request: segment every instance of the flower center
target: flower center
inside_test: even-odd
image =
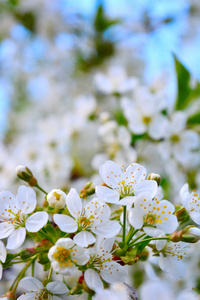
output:
[[[54,192],[54,195],[57,201],[59,201],[61,197],[61,195],[56,192]]]
[[[130,182],[126,184],[125,181],[126,180],[123,180],[118,183],[119,187],[118,190],[120,194],[120,197],[123,198],[127,196],[134,196],[133,187],[134,183],[133,185],[133,182]]]
[[[56,249],[58,250],[54,253],[53,252],[53,256],[56,261],[59,262],[59,266],[62,267],[72,267],[73,265],[72,260],[71,253],[73,257],[74,255],[75,257],[75,253],[72,253],[76,251],[76,249],[70,248],[72,249],[67,249],[61,246],[62,247],[58,247],[57,245]],[[74,259],[73,262],[76,263],[76,259]]]
[[[35,299],[40,300],[47,300],[51,298],[50,294],[49,293],[46,289],[42,290],[40,292],[36,293],[36,295]]]
[[[143,123],[147,125],[151,122],[152,118],[151,120],[151,117],[147,116],[144,116],[143,119]]]
[[[170,139],[172,143],[178,143],[180,140],[179,136],[177,135],[172,135]]]
[[[15,213],[10,209],[8,209],[9,215],[7,216],[11,217],[7,220],[4,220],[8,222],[8,224],[12,224],[14,225],[16,229],[20,227],[24,226],[25,220],[26,220],[26,216],[23,214],[22,213],[20,209],[17,213],[15,211]]]

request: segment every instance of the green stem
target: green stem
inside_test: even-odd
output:
[[[135,243],[136,241],[140,239],[146,235],[146,233],[144,233],[142,234],[133,240],[129,245],[129,247],[132,247]],[[140,240],[140,242],[141,242],[141,241]]]
[[[14,293],[16,291],[19,281],[23,278],[26,271],[36,258],[35,256],[33,260],[32,258],[25,266],[17,276],[10,288],[9,291],[12,291]]]
[[[35,259],[32,263],[31,276],[34,277],[35,265]]]
[[[41,188],[37,182],[35,186],[36,187],[45,194],[47,195],[48,194],[43,188],[42,190],[42,186]]]
[[[134,246],[143,242],[145,242],[155,240],[169,240],[169,237],[156,237],[154,238],[150,238],[144,239],[141,241],[139,241],[133,244],[132,246]]]
[[[48,277],[49,283],[51,281],[52,271],[53,273],[53,268],[51,266],[50,269]]]
[[[129,231],[128,236],[127,234],[126,244],[130,244],[129,243],[134,235],[140,230],[136,229],[135,231],[134,227],[131,226],[131,229]]]
[[[122,241],[125,246],[126,229],[126,206],[123,206],[123,240]]]

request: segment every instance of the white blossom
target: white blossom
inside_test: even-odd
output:
[[[134,208],[131,209],[129,213],[129,221],[131,225],[137,229],[143,228],[146,233],[151,236],[159,236],[165,233],[169,234],[175,231],[178,226],[177,216],[173,215],[175,208],[173,204],[166,200],[161,200],[161,201],[156,198],[153,201],[151,196],[148,192],[144,192],[138,195],[134,204]]]
[[[71,217],[67,215],[61,214],[53,214],[54,221],[59,227],[62,231],[67,232],[77,232],[73,239],[76,244],[80,246],[86,247],[96,241],[94,234],[108,238],[117,235],[121,227],[117,221],[110,221],[109,218],[111,214],[111,211],[108,205],[100,202],[98,198],[94,198],[87,204],[83,207],[82,201],[77,192],[74,188],[72,188],[66,198],[66,204],[70,214],[71,214]]]
[[[20,281],[18,287],[24,290],[26,292],[16,299],[21,300],[61,300],[61,298],[54,295],[57,294],[65,294],[69,291],[67,287],[63,282],[59,281],[55,281],[49,282],[44,288],[44,285],[37,279],[33,277],[26,277],[21,280]]]
[[[101,278],[109,283],[119,282],[123,282],[126,278],[127,274],[127,270],[125,266],[121,266],[118,262],[114,261],[111,252],[114,242],[114,238],[106,239],[99,236],[94,247],[90,249],[90,253],[89,268],[85,271],[84,276],[85,281],[89,288],[95,291],[98,291],[103,288],[103,284]]]
[[[48,192],[47,199],[48,202],[50,207],[58,209],[63,209],[65,206],[66,196],[67,196],[62,190],[58,189],[53,189],[49,194]]]
[[[139,195],[141,192],[148,191],[153,198],[157,191],[157,182],[153,180],[145,180],[146,176],[146,169],[142,166],[136,163],[131,164],[127,169],[121,170],[120,167],[111,161],[107,161],[99,167],[99,172],[103,180],[108,187],[102,186],[97,186],[96,189],[97,196],[103,201],[110,203],[115,203],[119,205],[124,205],[131,204],[135,201],[135,196]]]
[[[37,204],[35,192],[32,188],[24,186],[20,186],[16,198],[8,191],[2,191],[0,194],[0,218],[2,221],[0,224],[0,239],[8,238],[6,248],[10,250],[16,249],[22,245],[25,239],[26,235],[26,230],[30,232],[37,232],[47,223],[48,219],[48,214],[45,212],[37,212],[29,216],[34,210]]]
[[[190,194],[188,190],[189,188],[187,182],[181,189],[180,194],[181,200],[184,207],[185,207],[189,214],[192,220],[199,225],[200,225],[200,197],[194,189],[191,194]]]
[[[51,265],[53,269],[56,273],[58,273],[66,275],[72,275],[76,272],[77,268],[76,264],[77,265],[82,265],[86,264],[89,258],[89,254],[88,254],[87,250],[82,247],[77,246],[73,240],[69,238],[60,238],[53,247],[51,247],[48,253],[48,257],[51,263]]]

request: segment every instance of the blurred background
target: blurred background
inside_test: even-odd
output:
[[[79,190],[89,179],[96,183],[102,183],[98,173],[99,165],[109,158],[121,165],[128,165],[133,162],[139,162],[147,168],[148,173],[153,172],[161,174],[165,198],[177,203],[181,186],[187,181],[192,189],[200,189],[200,155],[199,151],[200,115],[200,22],[200,0],[194,0],[106,0],[102,1],[82,0],[0,0],[0,186],[0,190],[11,190],[15,195],[20,184],[14,169],[19,165],[26,165],[31,169],[42,187],[48,191],[54,188],[60,188],[67,192],[72,185]],[[139,103],[148,114],[152,109],[151,102],[159,112],[171,125],[171,137],[167,136],[168,129],[159,137],[148,133],[148,128],[142,132],[135,131],[131,118],[126,107],[127,100]],[[175,293],[183,286],[200,288],[199,268],[200,259],[197,253],[193,257],[192,268],[188,272],[186,280],[178,283],[169,282],[170,287],[163,283],[162,291],[175,289]],[[139,265],[134,272],[134,287],[139,289],[148,276],[152,275],[150,267],[146,267],[146,276],[143,265]],[[180,131],[176,131],[176,111],[181,112],[185,119]],[[192,131],[191,138],[184,140],[177,148],[176,146],[182,138],[182,133],[188,130]],[[43,196],[38,193],[38,201],[43,202]],[[166,299],[173,299],[173,294],[168,295]],[[147,126],[149,119],[142,119]],[[157,127],[162,127],[160,122]]]

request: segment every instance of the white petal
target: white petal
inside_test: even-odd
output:
[[[166,240],[157,240],[156,243],[156,249],[159,251],[161,251],[165,246],[167,242]]]
[[[101,252],[101,254],[103,249],[105,252],[108,251],[107,253],[110,253],[113,247],[113,245],[115,240],[114,236],[113,238],[106,238],[106,239],[102,237],[97,237],[96,243],[95,244],[95,248],[97,253]]]
[[[100,277],[96,271],[92,269],[87,269],[84,274],[84,278],[87,285],[91,290],[97,291],[101,289],[103,289],[103,284],[100,278]]]
[[[35,300],[36,294],[37,293],[32,292],[34,293],[29,293],[23,294],[18,298],[16,299],[19,300]]]
[[[119,264],[113,261],[108,261],[102,265],[103,267],[103,268],[100,272],[101,275],[104,280],[109,283],[118,282],[124,282],[126,278],[127,274],[127,268],[125,267],[123,267]]]
[[[3,272],[3,268],[1,262],[0,264],[0,280],[1,280]]]
[[[137,210],[133,208],[133,209],[130,210],[129,215],[129,223],[136,229],[140,229],[143,225],[143,216],[142,212]]]
[[[93,198],[89,203],[85,205],[84,209],[85,211],[85,215],[89,218],[91,215],[95,217],[95,219],[104,220],[108,220],[111,214],[111,210],[109,206],[103,202],[100,202],[100,199],[96,198]]]
[[[117,205],[121,205],[125,206],[128,205],[133,206],[131,205],[135,202],[136,198],[135,196],[128,196],[123,198],[117,202],[116,203]]]
[[[159,139],[165,137],[165,131],[166,133],[168,123],[166,117],[160,114],[161,115],[157,115],[152,121],[149,126],[149,135],[154,139]]]
[[[48,220],[48,214],[45,212],[36,212],[27,219],[25,223],[25,228],[26,226],[27,231],[32,232],[36,232],[40,230],[41,228],[45,226]]]
[[[134,193],[136,196],[140,194],[142,192],[149,192],[151,194],[152,198],[156,195],[157,190],[158,186],[156,181],[152,180],[146,180],[141,182],[137,184],[136,185],[134,191]]]
[[[20,279],[19,286],[21,288],[25,290],[23,291],[31,291],[35,292],[40,290],[43,289],[43,284],[37,279],[33,277],[26,277],[21,280]]]
[[[24,227],[20,227],[14,231],[9,237],[7,241],[7,245],[6,248],[10,250],[14,250],[18,248],[24,243],[26,235],[26,229]]]
[[[184,143],[185,147],[187,147],[189,149],[194,149],[198,148],[199,144],[199,136],[195,131],[191,130],[185,130],[181,135],[182,142]]]
[[[6,223],[8,222],[4,222],[0,223],[0,239],[6,238],[12,234],[14,230],[14,226],[11,224]]]
[[[158,228],[164,231],[165,233],[170,234],[176,230],[179,225],[177,218],[175,215],[168,215],[167,218],[168,220],[167,221],[162,219],[162,223],[157,223],[157,228]]]
[[[57,224],[60,229],[61,230],[68,233],[69,231],[69,233],[76,232],[78,227],[76,221],[70,217],[66,215],[60,214],[54,214],[53,218],[55,223],[56,224]]]
[[[79,232],[79,233],[75,235],[73,239],[75,243],[79,246],[83,247],[87,247],[89,245],[93,244],[96,240],[96,239],[93,234],[87,231],[83,231]]]
[[[164,233],[162,230],[156,228],[150,227],[143,227],[144,232],[148,235],[154,237],[158,237],[165,234]]]
[[[119,200],[119,195],[118,191],[110,189],[110,188],[103,186],[96,186],[96,193],[99,199],[104,202],[111,203],[117,203]]]
[[[111,161],[107,161],[102,165],[100,166],[99,171],[100,175],[105,183],[110,187],[113,188],[117,188],[118,186],[118,182],[124,179],[124,176],[122,171],[118,165]]]
[[[185,275],[185,268],[184,264],[182,260],[179,260],[175,257],[169,257],[171,256],[164,257],[164,256],[161,252],[160,255],[159,265],[161,269],[169,274],[170,276],[171,277],[178,280],[184,277]]]
[[[82,248],[84,247],[74,246],[73,249],[74,250],[73,254],[76,254],[72,256],[76,259],[78,265],[84,265],[88,262],[89,258],[89,253],[88,249]]]
[[[11,214],[8,211],[9,205],[11,208],[11,209],[15,206],[16,202],[16,200],[14,196],[8,191],[3,191],[1,192],[0,193],[0,219],[4,220],[5,218],[8,219],[11,217],[7,216]]]
[[[6,248],[3,242],[1,240],[0,243],[0,261],[2,261],[4,263],[6,259],[7,253]]]
[[[82,202],[77,192],[74,188],[71,188],[69,193],[68,194],[66,198],[66,204],[69,211],[72,216],[76,218],[81,214],[82,210]]]
[[[128,166],[129,167],[125,170],[125,174],[126,178],[125,180],[127,184],[131,182],[132,180],[134,183],[135,179],[137,183],[138,183],[146,178],[146,168],[141,165],[136,163],[132,163],[132,164]]]
[[[172,125],[174,133],[178,134],[179,133],[185,128],[187,120],[187,117],[185,113],[179,111],[175,113],[174,114],[172,117]]]
[[[56,246],[60,247],[64,247],[64,248],[68,249],[74,246],[75,243],[74,242],[71,238],[61,238],[56,242]]]
[[[91,227],[92,231],[96,234],[103,237],[108,238],[110,238],[117,235],[119,232],[121,228],[120,224],[116,221],[112,221],[108,220],[109,221],[103,222],[101,223],[96,226]]]
[[[200,211],[198,212],[190,211],[189,213],[191,218],[196,224],[200,225]]]
[[[183,205],[187,210],[189,199],[190,201],[190,194],[188,190],[188,184],[186,184],[188,183],[184,184],[180,191],[180,192],[181,201]]]
[[[37,203],[35,191],[32,188],[28,187],[22,185],[22,186],[19,187],[18,192],[16,199],[17,204],[17,208],[21,209],[22,211],[23,212],[27,214],[33,212],[35,208]]]
[[[65,284],[63,282],[59,281],[53,281],[55,282],[51,282],[47,284],[46,289],[52,293],[53,294],[64,294],[68,292],[69,290]]]

